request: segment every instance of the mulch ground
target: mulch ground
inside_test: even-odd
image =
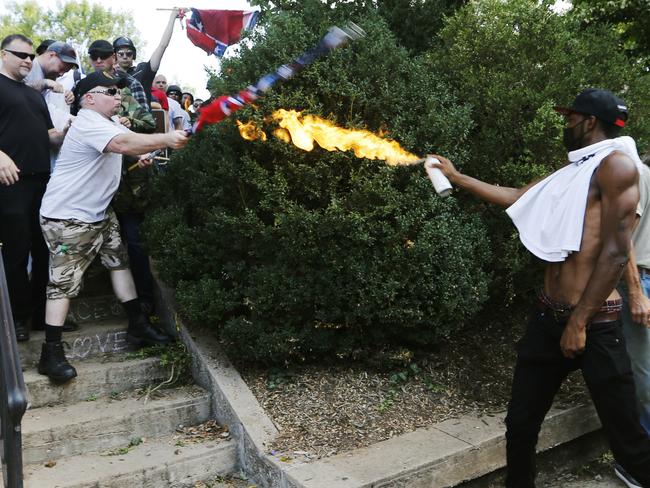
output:
[[[274,453],[288,458],[315,459],[362,447],[442,421],[468,414],[482,416],[504,411],[507,405],[515,356],[514,344],[522,331],[490,326],[479,335],[472,334],[443,344],[434,352],[397,351],[386,356],[385,367],[377,368],[377,361],[350,364],[306,365],[281,370],[240,369],[244,378],[281,433],[272,447]],[[568,379],[557,398],[559,404],[575,404],[589,401],[580,374],[573,374]]]

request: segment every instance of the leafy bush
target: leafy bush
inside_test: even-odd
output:
[[[525,292],[540,284],[532,257],[520,246],[516,231],[503,212],[460,193],[447,199],[437,198],[419,166],[394,168],[345,153],[304,152],[274,139],[251,143],[240,139],[232,119],[206,129],[175,155],[169,171],[158,183],[159,206],[149,218],[150,245],[164,279],[175,287],[184,314],[193,321],[210,324],[235,353],[257,361],[280,363],[335,355],[347,356],[389,344],[432,344],[441,337],[466,330],[481,312],[477,328],[504,306],[521,303]],[[233,93],[307,49],[331,25],[353,20],[367,31],[368,37],[317,62],[237,115],[268,129],[267,115],[282,107],[327,117],[342,126],[380,131],[418,155],[435,151],[448,156],[463,170],[486,181],[518,186],[558,168],[566,158],[559,139],[563,122],[552,106],[569,103],[582,88],[595,85],[622,94],[632,109],[629,130],[643,149],[650,140],[650,79],[621,52],[618,35],[606,26],[586,26],[578,16],[556,14],[547,0],[473,0],[445,19],[438,38],[426,40],[410,34],[395,20],[408,0],[336,2],[284,0],[279,2],[256,1],[267,6],[264,28],[252,36],[251,47],[244,47],[237,58],[223,60],[223,77],[211,79],[212,93]],[[465,2],[418,2],[423,10],[435,3],[451,7]],[[418,26],[421,19],[405,19],[405,24]]]
[[[437,198],[421,167],[388,167],[382,162],[355,158],[351,153],[305,152],[272,138],[266,142],[245,142],[239,135],[232,119],[207,129],[193,139],[187,149],[176,154],[167,174],[157,183],[160,206],[149,219],[150,244],[163,278],[176,288],[179,302],[189,320],[211,324],[235,353],[254,360],[277,363],[334,355],[349,355],[388,344],[428,344],[461,328],[467,319],[478,311],[487,294],[488,277],[481,264],[489,259],[485,230],[477,216],[461,212],[454,199]],[[399,46],[381,17],[370,11],[361,22],[369,37],[315,64],[259,101],[257,109],[245,109],[238,118],[264,124],[263,118],[277,108],[294,108],[329,118],[344,126],[383,130],[419,155],[436,148],[461,157],[463,141],[470,128],[467,112],[430,73]],[[309,14],[277,15],[267,26],[265,34],[237,59],[223,62],[228,78],[220,80],[221,88],[234,90],[312,45],[340,13],[314,8]]]
[[[605,26],[583,27],[579,19],[570,14],[559,15],[552,10],[553,1],[521,0],[474,0],[460,8],[441,31],[442,47],[425,55],[429,69],[445,79],[456,96],[470,107],[474,125],[469,137],[468,158],[456,161],[465,172],[482,180],[508,186],[521,186],[562,166],[567,158],[560,138],[563,119],[552,109],[556,105],[569,105],[577,93],[587,87],[606,88],[622,95],[630,107],[629,133],[636,137],[641,150],[650,141],[647,137],[650,126],[648,100],[649,77],[641,75],[618,46],[618,34]],[[531,273],[539,264],[518,242],[518,234],[501,209],[485,208],[473,198],[460,194],[464,206],[475,205],[489,228],[494,261],[485,265],[495,273],[494,301],[500,304],[511,302],[524,291],[540,286],[540,273]]]

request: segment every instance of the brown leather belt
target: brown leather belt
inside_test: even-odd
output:
[[[542,312],[547,313],[553,317],[557,322],[566,322],[575,308],[572,306],[556,302],[550,298],[542,291],[538,294],[538,309]],[[621,315],[622,302],[621,298],[616,300],[610,300],[606,301],[598,312],[592,316],[589,325],[616,321],[620,319]]]

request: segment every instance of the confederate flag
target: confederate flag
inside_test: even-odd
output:
[[[214,54],[218,57],[222,57],[228,46],[239,42],[242,30],[253,28],[257,20],[259,11],[221,10],[200,10],[192,8],[192,15],[187,24],[187,34],[192,43],[204,50],[209,54]]]

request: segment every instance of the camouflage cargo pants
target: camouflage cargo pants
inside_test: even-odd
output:
[[[94,223],[86,223],[73,219],[67,220],[40,218],[41,229],[49,250],[50,257],[49,266],[49,281],[46,294],[48,299],[72,298],[78,295],[82,287],[84,273],[98,253],[103,265],[110,270],[129,269],[128,255],[120,237],[120,227],[114,212],[110,208],[104,220]]]

